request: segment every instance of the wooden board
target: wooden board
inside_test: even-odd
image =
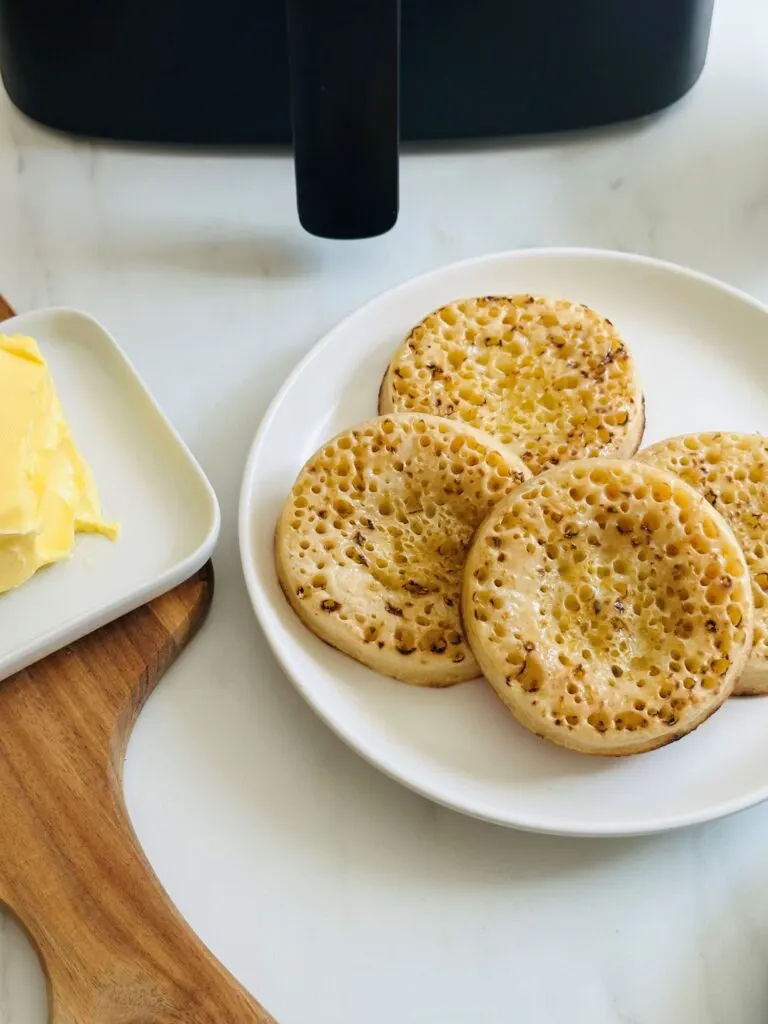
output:
[[[49,985],[50,1020],[55,1024],[275,1024],[272,1018],[255,1002],[194,935],[167,896],[141,850],[127,815],[122,794],[122,769],[130,731],[148,695],[204,621],[214,592],[211,564],[171,592],[0,683],[0,900],[20,921],[38,951]],[[10,305],[0,296],[0,321],[14,315]]]

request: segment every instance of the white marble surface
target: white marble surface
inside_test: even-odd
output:
[[[464,256],[526,245],[577,244],[617,247],[676,260],[713,273],[768,300],[768,10],[763,0],[719,0],[707,70],[691,96],[651,123],[562,142],[407,155],[402,166],[402,214],[397,228],[383,239],[346,244],[317,241],[302,233],[295,221],[292,169],[287,158],[151,154],[63,141],[23,121],[4,99],[0,105],[0,287],[19,308],[61,302],[90,310],[115,332],[209,473],[222,501],[224,530],[216,558],[218,593],[208,625],[149,702],[130,747],[126,779],[128,803],[140,838],[169,893],[209,946],[283,1024],[561,1024],[763,1024],[768,1018],[768,805],[715,825],[655,839],[613,842],[570,841],[514,834],[442,811],[379,775],[333,737],[282,678],[253,620],[241,580],[235,532],[237,490],[248,443],[272,394],[302,353],[345,312],[373,294],[415,273]],[[0,1024],[42,1024],[47,998],[35,957],[14,925],[0,918]]]

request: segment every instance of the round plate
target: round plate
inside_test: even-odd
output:
[[[722,284],[689,271],[646,258],[588,250],[532,250],[493,255],[454,265],[401,285],[364,306],[332,330],[298,366],[274,400],[255,438],[245,470],[240,509],[240,540],[245,579],[258,618],[281,665],[311,706],[347,743],[384,772],[427,797],[462,812],[508,826],[551,833],[606,836],[650,833],[713,819],[757,803],[768,795],[768,698],[735,698],[693,734],[662,750],[624,759],[591,758],[554,747],[521,728],[482,680],[443,690],[414,688],[380,677],[315,638],[292,613],[278,586],[273,561],[273,534],[281,506],[303,462],[333,433],[376,414],[378,389],[390,355],[411,327],[432,309],[461,296],[529,291],[566,297],[593,306],[616,323],[637,362],[648,405],[644,445],[678,433],[718,429],[768,433],[768,310],[754,300]]]

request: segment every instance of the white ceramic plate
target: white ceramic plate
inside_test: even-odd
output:
[[[51,368],[60,398],[77,444],[93,470],[105,517],[121,522],[121,536],[115,543],[96,535],[78,535],[72,558],[41,570],[23,586],[0,596],[0,679],[174,587],[199,569],[212,553],[219,531],[219,509],[215,494],[201,468],[153,400],[112,337],[89,316],[69,309],[49,309],[21,315],[0,324],[2,333],[23,333],[36,338]]]
[[[429,798],[463,812],[509,826],[563,834],[622,835],[655,832],[720,817],[768,798],[768,698],[732,700],[699,730],[670,747],[625,760],[591,758],[554,747],[521,729],[482,680],[445,690],[414,689],[378,676],[314,638],[297,620],[279,590],[273,565],[273,534],[280,507],[302,463],[329,435],[376,413],[377,391],[389,356],[412,325],[437,306],[460,296],[525,291],[562,295],[593,306],[617,323],[638,362],[647,400],[646,444],[681,432],[714,429],[768,432],[768,310],[752,299],[710,279],[670,265],[628,255],[579,250],[535,250],[489,256],[452,266],[405,284],[367,304],[331,331],[298,366],[273,402],[257,434],[247,464],[241,498],[240,537],[245,578],[257,616],[282,666],[317,713],[351,746],[386,773]]]

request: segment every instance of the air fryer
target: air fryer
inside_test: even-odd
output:
[[[453,0],[401,0],[372,0],[183,0],[0,0],[0,70],[11,100],[29,117],[49,127],[91,138],[151,143],[227,146],[259,146],[294,142],[299,216],[307,231],[330,238],[368,237],[388,230],[398,218],[398,140],[459,140],[560,132],[630,120],[659,111],[683,95],[695,82],[705,61],[713,0]]]

